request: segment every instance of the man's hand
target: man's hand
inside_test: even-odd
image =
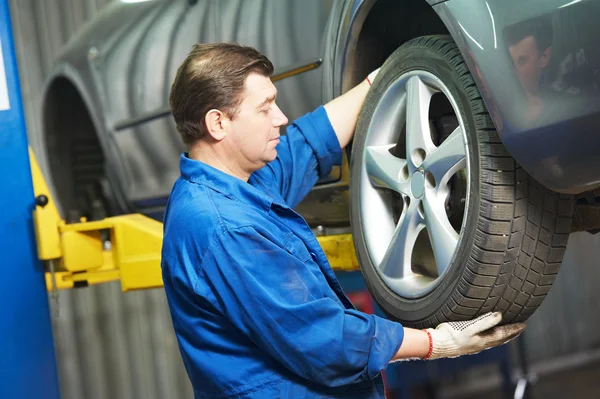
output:
[[[490,348],[504,344],[518,336],[525,329],[525,324],[521,323],[509,324],[495,327],[502,319],[502,314],[499,312],[485,314],[473,320],[465,321],[442,323],[434,329],[429,329],[423,330],[429,335],[430,347],[429,353],[423,359],[448,358],[477,353]]]

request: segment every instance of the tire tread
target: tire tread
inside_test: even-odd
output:
[[[500,311],[504,314],[503,323],[525,321],[543,301],[557,274],[568,239],[568,229],[573,211],[573,200],[571,196],[556,194],[543,187],[526,173],[515,161],[502,143],[473,78],[452,39],[429,39],[425,41],[416,40],[415,45],[429,46],[442,52],[457,72],[467,96],[477,130],[478,145],[480,153],[481,197],[478,219],[471,256],[455,292],[439,314],[414,324],[417,328],[434,325],[442,318],[449,320],[465,320],[465,316],[474,316],[489,311]],[[481,304],[476,309],[472,306],[476,303]]]

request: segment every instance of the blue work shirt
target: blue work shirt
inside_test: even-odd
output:
[[[176,182],[170,196],[165,215],[162,260],[163,280],[175,331],[184,363],[197,398],[384,398],[381,373],[404,340],[401,324],[356,310],[344,294],[319,243],[302,217],[292,209],[305,197],[320,176],[328,176],[334,164],[341,164],[342,151],[324,108],[320,107],[291,124],[277,146],[278,156],[274,161],[252,174],[247,183],[182,154],[180,161],[181,176]]]

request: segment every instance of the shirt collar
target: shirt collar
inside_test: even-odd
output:
[[[183,178],[192,182],[204,185],[229,197],[250,205],[257,206],[269,211],[274,200],[268,195],[251,184],[254,179],[252,174],[248,184],[240,179],[225,173],[200,161],[189,158],[187,153],[183,153],[180,157],[180,171]]]

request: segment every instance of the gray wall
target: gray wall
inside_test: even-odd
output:
[[[118,282],[105,285],[61,293],[57,302],[51,300],[54,334],[62,395],[63,399],[100,398],[189,398],[194,397],[180,358],[163,290],[153,290],[124,294],[120,292]],[[596,284],[600,284],[600,235],[593,236],[586,233],[578,233],[571,238],[563,266],[554,287],[540,309],[529,321],[526,338],[530,360],[539,363],[572,353],[579,353],[600,347],[600,302],[596,297]],[[108,1],[104,0],[10,0],[12,18],[30,143],[39,152],[39,103],[40,91],[44,78],[60,48],[83,23],[92,17]]]

